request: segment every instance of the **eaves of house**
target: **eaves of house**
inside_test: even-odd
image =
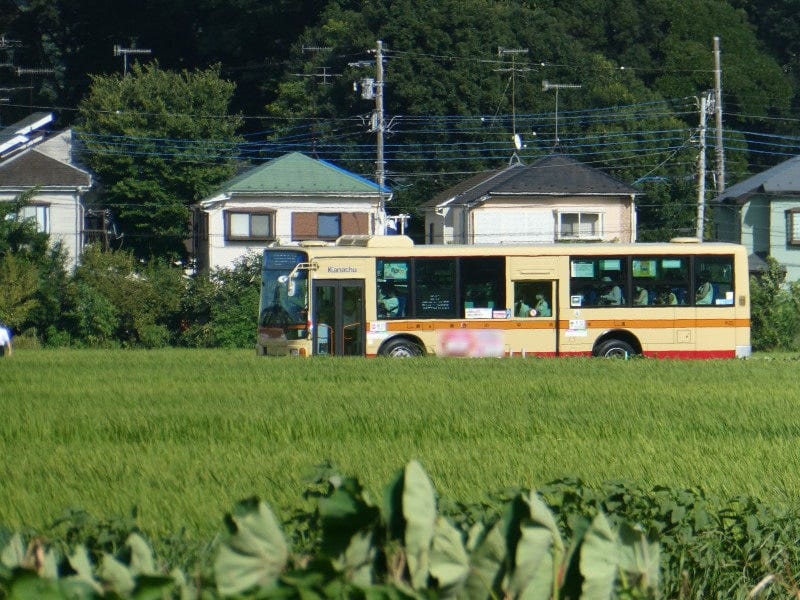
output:
[[[383,194],[377,184],[325,161],[311,158],[299,152],[295,152],[280,157],[248,170],[229,180],[212,196],[201,202],[200,206],[206,208],[236,196],[269,196],[275,198],[297,198],[313,196],[319,198],[379,198],[382,194],[385,200],[392,191],[384,186]]]

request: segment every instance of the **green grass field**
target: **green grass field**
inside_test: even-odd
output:
[[[142,529],[156,535],[186,528],[189,535],[206,536],[220,529],[223,515],[238,500],[255,494],[267,500],[279,515],[303,506],[304,477],[328,459],[345,473],[355,475],[377,496],[395,471],[411,458],[419,458],[442,496],[465,502],[481,501],[485,494],[516,486],[532,488],[563,476],[578,476],[591,485],[615,479],[646,486],[701,487],[711,494],[727,497],[748,493],[777,504],[794,503],[800,490],[800,388],[795,357],[703,362],[578,359],[272,359],[256,357],[252,351],[200,350],[128,351],[20,351],[0,362],[0,415],[0,525],[41,527],[73,506],[103,517],[126,514],[137,505]]]

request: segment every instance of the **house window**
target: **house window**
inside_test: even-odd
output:
[[[559,215],[559,239],[596,239],[602,237],[602,225],[601,214],[596,212],[561,212]]]
[[[274,214],[266,212],[249,212],[225,211],[226,231],[226,240],[231,240],[235,241],[244,240],[270,240],[274,239],[273,223]]]
[[[43,233],[49,233],[49,206],[45,205],[29,205],[22,208],[19,214],[20,219],[30,219],[35,222],[38,232]]]
[[[338,213],[319,213],[317,216],[317,233],[320,239],[337,239],[341,234],[341,215]]]
[[[787,219],[787,230],[788,244],[793,245],[800,245],[800,207],[798,208],[794,208],[786,211]]]

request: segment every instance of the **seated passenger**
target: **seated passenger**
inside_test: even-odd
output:
[[[600,296],[601,303],[611,305],[621,305],[623,302],[623,298],[621,288],[617,285],[605,286],[608,291]],[[605,283],[612,283],[610,277],[603,277],[602,281]]]
[[[712,304],[713,296],[713,287],[709,280],[708,272],[703,271],[700,275],[700,279],[703,283],[697,288],[695,295],[695,303],[699,305],[708,305]]]
[[[380,287],[378,291],[378,313],[380,318],[393,318],[398,316],[400,303],[393,284],[389,284],[388,286]]]
[[[537,301],[534,307],[537,316],[547,317],[551,316],[551,310],[547,301],[542,294],[536,294],[535,298]]]
[[[639,286],[635,286],[634,305],[649,305],[649,294],[647,289]]]
[[[531,317],[531,307],[521,298],[516,302],[515,306],[514,315],[517,317]]]

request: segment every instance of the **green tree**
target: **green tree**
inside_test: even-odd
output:
[[[111,337],[124,346],[159,347],[168,345],[172,340],[184,286],[183,271],[163,261],[154,260],[144,264],[128,251],[102,252],[95,245],[85,248],[81,265],[76,269],[77,301],[72,317],[77,329],[76,334],[87,343],[108,342]]]
[[[251,253],[237,261],[232,268],[215,269],[209,273],[201,273],[192,278],[181,301],[181,331],[179,344],[196,347],[254,347],[260,291],[261,256]]]
[[[751,327],[752,345],[754,350],[792,350],[797,348],[800,331],[800,282],[796,282],[788,287],[784,285],[786,274],[785,269],[772,257],[767,257],[767,269],[757,277],[752,277],[750,282],[751,300]]]
[[[80,104],[81,125],[78,129],[86,164],[97,173],[102,185],[102,202],[114,212],[122,230],[126,247],[132,248],[138,257],[147,259],[153,256],[177,258],[185,256],[184,240],[189,236],[189,206],[204,197],[233,173],[238,138],[235,132],[242,119],[228,114],[228,107],[235,85],[220,78],[219,67],[198,71],[176,73],[162,70],[155,64],[140,66],[135,64],[127,75],[93,76],[90,91]]]

